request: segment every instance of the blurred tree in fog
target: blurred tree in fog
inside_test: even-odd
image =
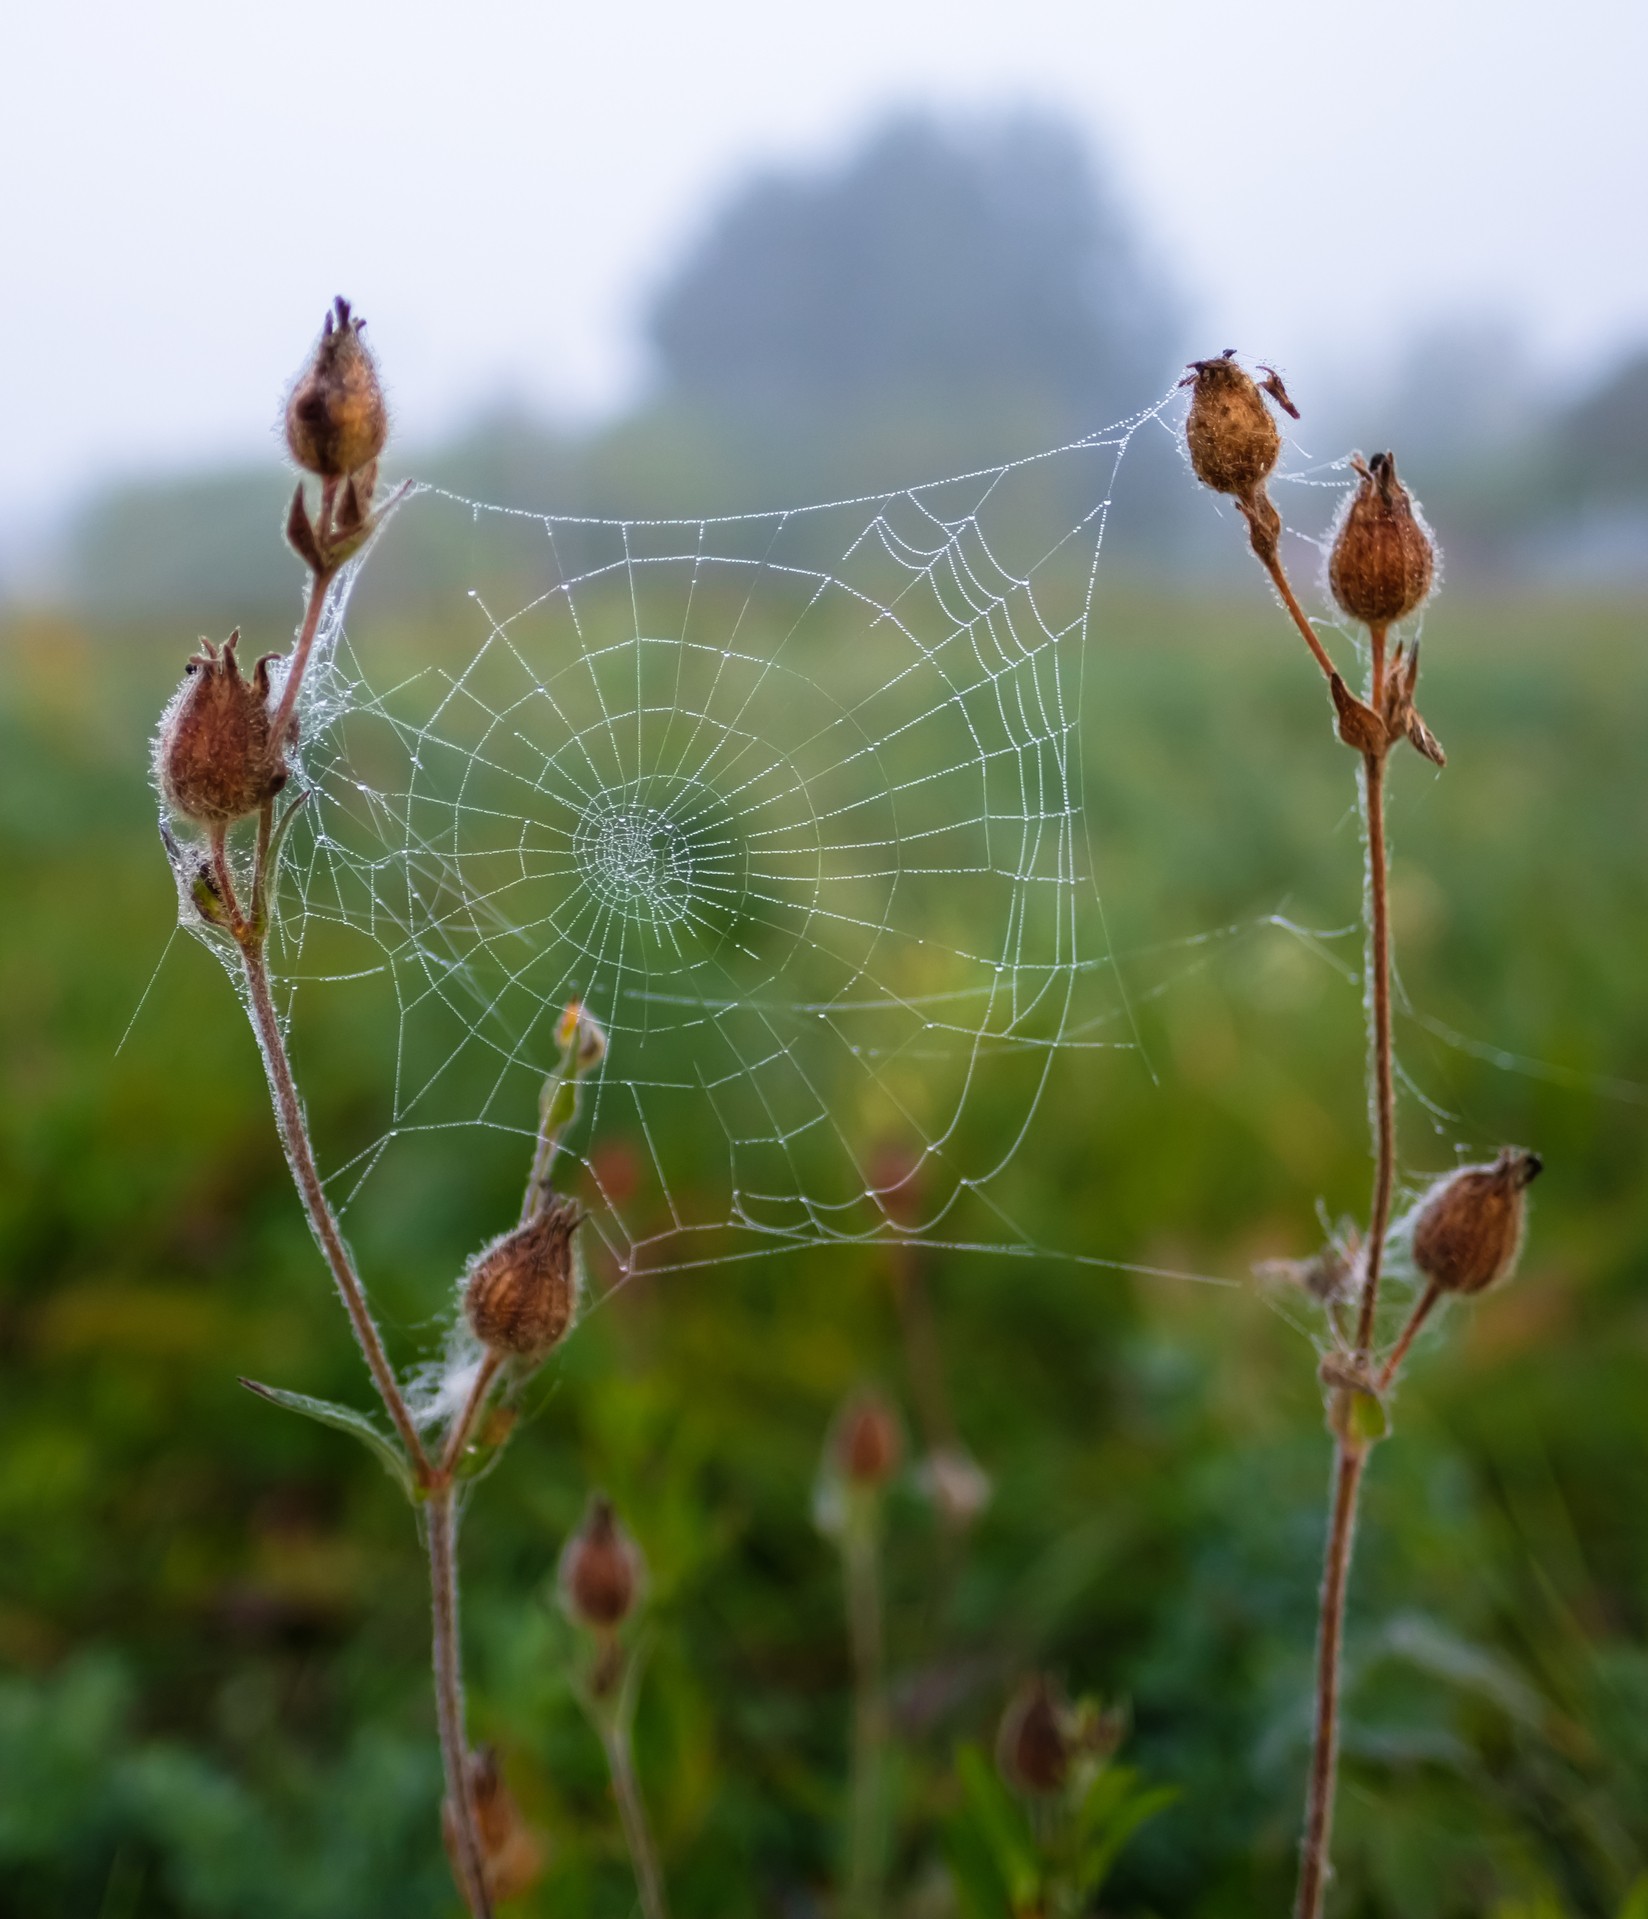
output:
[[[1063,123],[1026,112],[1001,120],[949,124],[909,115],[891,121],[835,170],[764,174],[738,190],[658,295],[648,329],[661,366],[663,403],[723,421],[753,438],[843,442],[855,436],[891,450],[893,421],[905,443],[953,457],[995,458],[1098,428],[1154,397],[1178,361],[1175,303],[1109,195],[1081,138]]]

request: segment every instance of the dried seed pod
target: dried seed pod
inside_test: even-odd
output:
[[[496,1239],[470,1263],[464,1298],[466,1316],[475,1335],[488,1349],[532,1361],[541,1360],[567,1335],[577,1309],[579,1285],[572,1241],[584,1214],[575,1202],[554,1197],[527,1222]]]
[[[322,478],[338,480],[373,465],[387,438],[387,409],[373,358],[361,337],[362,321],[351,314],[349,303],[340,296],[326,317],[319,343],[291,389],[287,404],[285,424],[288,447],[298,465]]]
[[[628,1617],[636,1604],[645,1568],[637,1545],[617,1520],[611,1502],[602,1495],[593,1496],[580,1529],[569,1539],[559,1562],[558,1580],[564,1606],[574,1621],[595,1631],[610,1632]]]
[[[866,1392],[849,1403],[837,1423],[833,1446],[835,1466],[848,1485],[861,1490],[875,1490],[886,1484],[898,1470],[903,1450],[902,1432],[895,1412],[879,1394]]]
[[[495,1749],[486,1746],[468,1756],[468,1779],[487,1890],[492,1899],[501,1902],[519,1897],[541,1878],[546,1862],[544,1842],[527,1824],[503,1777]],[[450,1799],[442,1802],[442,1836],[460,1888],[463,1882],[458,1860],[457,1826]]]
[[[254,813],[282,790],[290,774],[283,753],[296,728],[290,727],[285,741],[275,742],[271,730],[269,654],[255,663],[249,680],[241,675],[237,654],[238,628],[219,649],[207,640],[188,663],[185,680],[163,716],[155,751],[156,777],[165,801],[177,812],[205,826],[221,827]]]
[[[1062,1713],[1046,1677],[1038,1674],[1023,1682],[1008,1705],[998,1733],[997,1764],[1003,1779],[1016,1790],[1040,1798],[1061,1792],[1068,1779],[1073,1751]]]
[[[1186,424],[1186,442],[1196,477],[1212,489],[1252,505],[1257,502],[1281,452],[1281,433],[1254,380],[1235,361],[1233,348],[1218,358],[1191,363],[1193,392]]]
[[[1479,1294],[1511,1271],[1520,1251],[1525,1221],[1525,1189],[1542,1170],[1542,1161],[1533,1153],[1506,1147],[1491,1166],[1465,1168],[1439,1181],[1415,1212],[1412,1233],[1412,1254],[1415,1266],[1441,1292]]]
[[[1352,462],[1361,482],[1342,512],[1329,559],[1329,584],[1335,600],[1347,615],[1371,627],[1384,627],[1411,616],[1429,596],[1435,575],[1434,544],[1406,488],[1398,478],[1393,454],[1384,451],[1364,464],[1358,456]]]

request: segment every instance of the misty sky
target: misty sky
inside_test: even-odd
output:
[[[813,8],[746,0],[592,6],[396,0],[225,6],[218,0],[145,0],[145,5],[56,3],[13,7],[0,34],[0,258],[4,265],[0,518],[37,517],[100,475],[268,448],[281,385],[334,291],[354,297],[387,364],[403,433],[416,438],[504,396],[583,418],[621,403],[644,377],[635,316],[721,193],[754,163],[829,160],[893,105],[1049,104],[1089,131],[1152,250],[1187,295],[1211,350],[1232,344],[1286,367],[1296,391],[1434,318],[1509,311],[1553,370],[1577,373],[1648,332],[1648,261],[1642,204],[1648,177],[1648,8],[1603,0],[1387,0],[1274,0],[1260,11],[1195,0],[1109,6],[1089,0],[833,0]]]

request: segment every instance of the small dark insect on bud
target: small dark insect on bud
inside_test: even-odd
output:
[[[493,1900],[502,1902],[519,1897],[541,1878],[546,1863],[544,1842],[527,1824],[503,1777],[495,1750],[484,1747],[468,1756],[468,1780],[487,1891]],[[447,1852],[461,1890],[463,1879],[459,1864],[457,1822],[449,1799],[442,1805],[442,1831]]]
[[[1420,1205],[1412,1226],[1412,1254],[1415,1265],[1439,1291],[1475,1295],[1509,1274],[1520,1252],[1525,1222],[1525,1189],[1542,1171],[1542,1160],[1533,1153],[1506,1147],[1492,1165],[1462,1169],[1440,1181]]]
[[[853,1488],[867,1491],[882,1488],[898,1470],[903,1450],[903,1438],[897,1416],[883,1398],[874,1393],[865,1393],[848,1404],[839,1421],[834,1438],[835,1465],[846,1483]]]
[[[1281,434],[1257,384],[1234,359],[1234,348],[1217,358],[1191,363],[1191,377],[1182,383],[1194,386],[1186,426],[1186,439],[1193,469],[1203,484],[1252,506],[1260,496],[1281,452]],[[1283,392],[1277,394],[1291,414],[1295,411]]]
[[[1344,509],[1336,531],[1329,560],[1329,583],[1336,602],[1347,615],[1371,627],[1384,627],[1411,616],[1429,596],[1435,575],[1434,544],[1409,494],[1397,476],[1394,455],[1384,451],[1365,463],[1357,456],[1351,462],[1361,482]]]
[[[364,322],[352,316],[349,303],[340,296],[326,317],[320,341],[293,386],[288,399],[285,423],[288,447],[297,465],[325,479],[340,480],[373,465],[387,438],[387,410],[373,358],[360,335]]]
[[[584,1215],[577,1203],[553,1197],[530,1221],[498,1237],[471,1262],[464,1298],[465,1313],[475,1335],[488,1349],[532,1361],[541,1360],[564,1338],[574,1319],[580,1289],[572,1241]]]
[[[250,679],[242,677],[237,655],[238,630],[219,648],[202,639],[202,651],[189,659],[185,680],[162,718],[155,755],[157,781],[169,807],[200,824],[219,828],[256,812],[284,788],[289,775],[283,752],[295,732],[295,723],[280,743],[271,738],[269,662],[277,655],[265,655],[254,664]]]
[[[618,1522],[611,1504],[604,1496],[593,1496],[580,1529],[569,1540],[560,1559],[558,1578],[563,1604],[569,1616],[581,1625],[602,1633],[612,1631],[629,1616],[636,1602],[645,1568],[638,1547]]]
[[[1004,1780],[1017,1791],[1041,1798],[1059,1793],[1068,1781],[1072,1752],[1063,1717],[1046,1676],[1036,1675],[1024,1682],[1009,1703],[1000,1726],[997,1745],[997,1766]]]

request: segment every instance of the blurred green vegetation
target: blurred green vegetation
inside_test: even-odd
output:
[[[237,1374],[365,1405],[366,1384],[284,1173],[250,1036],[215,961],[180,935],[144,778],[148,736],[188,639],[30,616],[0,635],[0,1050],[0,1912],[49,1919],[453,1914],[440,1845],[422,1558],[400,1495],[362,1449],[242,1393]],[[1330,739],[1319,682],[1254,578],[1219,607],[1117,592],[1101,603],[1086,673],[1086,785],[1109,935],[1132,995],[1139,1050],[1069,1055],[1003,1196],[1045,1243],[1236,1281],[1225,1288],[1062,1263],[926,1257],[938,1341],[961,1433],[994,1482],[995,1500],[962,1546],[908,1482],[895,1493],[887,1544],[900,1912],[946,1914],[945,1838],[965,1804],[955,1754],[990,1739],[1014,1682],[1037,1664],[1133,1710],[1125,1762],[1177,1797],[1122,1853],[1102,1909],[1215,1919],[1286,1909],[1300,1817],[1327,1452],[1309,1339],[1245,1277],[1256,1258],[1314,1249],[1314,1210],[1361,1212],[1368,1182],[1356,945],[1287,932],[1354,921],[1361,869],[1347,755]],[[1371,1476],[1353,1588],[1336,1912],[1420,1919],[1614,1916],[1648,1861],[1648,1429],[1645,1425],[1648,1041],[1642,849],[1648,842],[1643,606],[1443,599],[1427,625],[1425,713],[1451,753],[1444,776],[1402,760],[1392,802],[1408,1178],[1515,1140],[1546,1156],[1522,1275],[1424,1341]],[[681,1919],[826,1912],[839,1863],[850,1684],[838,1570],[808,1511],[819,1448],[842,1395],[875,1378],[917,1414],[886,1255],[841,1248],[631,1284],[587,1320],[465,1524],[466,1640],[475,1735],[493,1741],[553,1863],[521,1912],[593,1919],[632,1911],[633,1891],[598,1747],[570,1692],[552,1569],[592,1484],[608,1488],[651,1563],[652,1641],[637,1759]],[[432,1354],[463,1257],[491,1233],[522,1169],[501,1163],[488,1191],[404,1188],[392,1260],[369,1271],[399,1358]],[[304,1056],[316,1130],[344,1129],[386,1064],[345,1043]]]

